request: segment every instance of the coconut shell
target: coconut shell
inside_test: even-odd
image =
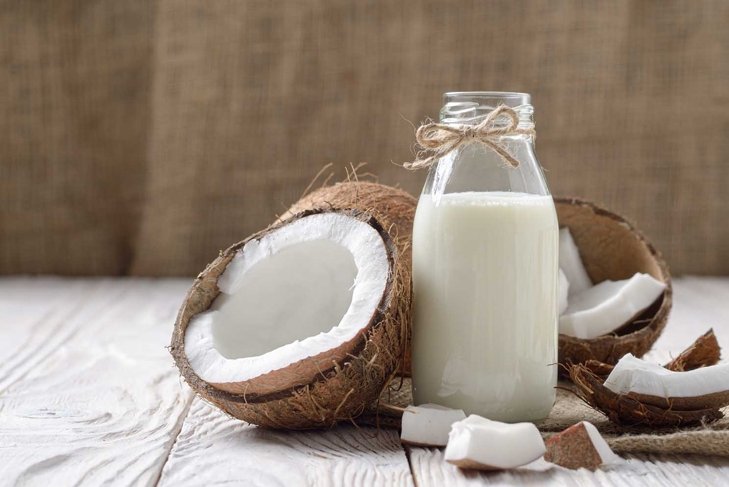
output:
[[[354,339],[341,345],[327,357],[318,356],[303,360],[283,369],[265,374],[264,378],[268,387],[273,383],[279,384],[275,390],[262,394],[236,393],[221,389],[202,380],[191,367],[185,354],[185,332],[192,316],[208,309],[220,292],[217,285],[219,278],[236,253],[250,240],[256,239],[295,220],[309,215],[333,210],[315,209],[296,214],[226,249],[195,280],[184,301],[175,324],[170,351],[185,380],[198,395],[233,416],[251,423],[274,428],[303,429],[330,426],[341,420],[349,420],[359,415],[375,400],[401,363],[409,321],[410,299],[410,281],[409,266],[401,259],[394,241],[380,222],[370,214],[354,210],[337,211],[366,222],[377,230],[385,243],[392,272],[388,275],[384,294],[369,322]]]
[[[721,357],[720,347],[712,328],[710,329],[679,355],[664,366],[666,369],[674,371],[687,371],[717,364]],[[612,372],[614,365],[608,364],[592,359],[586,361],[583,365],[591,372],[596,375],[605,378]]]
[[[687,371],[696,369],[701,367],[710,366],[717,364],[721,357],[721,351],[716,337],[712,329],[711,329],[701,336],[688,348],[664,366],[666,368],[673,371]]]
[[[569,375],[575,386],[574,391],[581,399],[594,408],[601,411],[613,422],[619,425],[629,426],[672,427],[695,425],[715,421],[722,418],[723,414],[717,407],[701,407],[696,403],[697,408],[690,410],[682,410],[645,403],[633,394],[617,394],[604,386],[603,379],[592,373],[585,365],[577,364],[569,367]]]
[[[647,309],[630,322],[610,334],[591,339],[583,339],[559,334],[559,362],[566,365],[584,363],[589,360],[596,360],[603,363],[614,364],[628,352],[639,358],[646,353],[661,334],[667,322],[672,303],[672,292],[671,279],[667,264],[659,252],[632,224],[622,217],[593,203],[575,198],[555,198],[560,227],[568,227],[578,248],[588,274],[595,284],[603,281],[628,279],[636,273],[646,273],[666,284],[666,288],[662,295]]]
[[[371,214],[383,225],[395,243],[402,263],[407,273],[409,283],[411,272],[411,243],[413,224],[417,202],[416,198],[401,189],[373,182],[347,181],[319,188],[307,194],[294,204],[280,217],[279,221],[301,212],[316,209],[354,209]],[[410,343],[411,315],[408,309],[407,315],[402,318],[407,321],[408,335],[405,339],[407,343],[404,353],[400,374],[410,376],[411,372]]]
[[[664,398],[630,392],[626,394],[616,394],[602,385],[613,369],[613,365],[602,363],[595,360],[589,360],[582,364],[568,367],[568,372],[577,388],[576,393],[590,405],[604,412],[611,419],[616,418],[629,424],[655,424],[651,423],[633,422],[639,418],[650,417],[655,413],[661,412],[663,421],[675,421],[675,425],[686,424],[687,420],[695,421],[697,417],[707,414],[709,418],[713,418],[719,409],[729,404],[729,391],[723,391],[696,397],[684,397]],[[720,360],[720,347],[712,329],[701,336],[677,357],[663,367],[679,372],[715,365]]]

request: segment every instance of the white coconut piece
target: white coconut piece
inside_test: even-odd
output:
[[[560,229],[559,242],[559,266],[563,271],[569,283],[569,295],[578,294],[592,287],[592,282],[585,268],[578,249],[568,227]]]
[[[662,398],[690,398],[725,392],[729,387],[729,362],[680,372],[672,371],[661,366],[635,357],[631,354],[627,354],[619,360],[604,383],[605,387],[618,394],[633,393]]]
[[[570,301],[566,310],[559,320],[559,331],[563,334],[583,339],[591,339],[611,332],[621,327],[647,308],[658,298],[665,288],[665,284],[647,274],[637,273],[631,279],[616,281],[604,281],[584,291],[570,297]]]
[[[519,467],[528,464],[541,457],[546,451],[544,442],[540,433],[536,426],[531,423],[522,423],[510,424],[494,421],[475,415],[470,415],[468,418],[453,424],[444,456],[446,461],[462,468],[472,468],[484,470],[506,469]]]
[[[403,413],[402,420],[401,442],[413,445],[442,447],[448,443],[448,437],[452,424],[466,418],[464,411],[459,409],[451,409],[435,404],[426,404],[418,406],[408,406]]]
[[[625,459],[614,453],[606,441],[593,424],[587,421],[581,421],[588,434],[593,445],[600,457],[603,465],[613,465],[625,463]]]
[[[565,274],[561,268],[559,268],[558,275],[558,310],[560,317],[567,308],[568,304],[568,299],[570,284]]]
[[[242,383],[321,354],[329,353],[355,338],[369,323],[383,296],[390,269],[385,243],[376,229],[362,220],[338,213],[328,212],[303,217],[249,242],[237,252],[218,281],[219,295],[208,310],[193,317],[185,333],[185,353],[191,366],[203,381],[219,385]],[[276,383],[269,386],[275,390]]]

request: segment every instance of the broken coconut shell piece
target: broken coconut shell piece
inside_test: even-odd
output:
[[[665,289],[665,284],[647,274],[637,273],[629,279],[617,281],[606,280],[586,290],[571,296],[567,308],[559,319],[559,332],[565,335],[585,339],[592,339],[612,332],[624,325],[631,322],[657,299]]]
[[[595,470],[599,467],[624,463],[623,459],[614,453],[594,425],[586,421],[582,421],[552,436],[546,440],[546,452],[544,458],[547,461],[569,469],[585,468],[591,470]]]
[[[719,409],[729,404],[729,363],[703,367],[688,371],[671,371],[657,364],[651,363],[628,354],[618,362],[604,383],[605,387],[616,394],[629,396],[643,403],[663,408],[684,411],[702,409]]]
[[[566,365],[586,362],[591,359],[614,365],[627,352],[639,357],[647,352],[665,327],[672,303],[672,288],[668,267],[660,254],[638,230],[622,217],[595,204],[575,198],[555,198],[560,227],[568,227],[590,280],[596,284],[607,280],[618,281],[630,278],[637,273],[648,274],[665,285],[665,290],[647,309],[629,323],[608,334],[588,339],[559,334],[559,362]]]
[[[720,359],[720,349],[713,330],[709,330],[677,357],[662,368],[627,355],[615,366],[594,361],[571,366],[568,371],[575,386],[574,392],[592,407],[603,412],[613,422],[623,425],[673,426],[689,425],[720,419],[723,415],[719,408],[729,403],[729,394],[716,389],[727,388],[726,368],[729,364],[715,365]],[[676,385],[686,381],[686,376],[697,382],[688,386]],[[698,379],[683,370],[701,373]],[[702,396],[692,397],[686,394],[700,392]],[[648,368],[648,373],[634,371]],[[631,391],[633,383],[638,384]],[[653,394],[645,395],[646,390]],[[607,384],[606,375],[611,382]]]
[[[701,336],[688,348],[664,366],[666,368],[673,371],[687,371],[696,369],[702,367],[711,366],[717,364],[721,357],[721,350],[715,335],[713,329],[709,329],[705,334]]]
[[[459,409],[452,409],[434,404],[425,404],[420,406],[408,406],[403,413],[401,427],[401,442],[408,445],[441,447],[447,445],[449,433],[453,424],[466,418],[464,411]]]
[[[588,368],[581,364],[574,364],[569,369],[570,378],[575,385],[574,392],[589,405],[602,412],[613,422],[622,426],[634,426],[671,427],[695,425],[714,421],[723,417],[721,411],[714,408],[690,410],[685,411],[659,407],[644,403],[628,394],[618,394],[603,386],[603,379],[591,372]]]
[[[394,242],[380,222],[369,214],[354,210],[313,210],[297,214],[227,249],[197,277],[182,306],[174,330],[171,352],[187,383],[201,396],[235,417],[263,426],[296,429],[330,426],[338,421],[357,417],[377,396],[402,361],[410,304],[410,274],[399,256]]]
[[[509,424],[490,420],[471,414],[468,418],[453,424],[444,455],[445,460],[452,464],[464,469],[497,470],[514,468],[526,465],[541,457],[546,451],[543,439],[537,427],[531,423],[523,423]]]
[[[720,347],[712,328],[701,336],[689,347],[680,354],[665,365],[665,369],[676,371],[686,371],[717,364],[720,359]],[[588,360],[584,364],[587,369],[596,375],[606,378],[612,372],[614,365],[608,364],[594,360]]]

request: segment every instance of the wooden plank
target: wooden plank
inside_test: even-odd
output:
[[[414,486],[408,462],[395,431],[341,426],[328,431],[286,432],[260,429],[229,417],[196,397],[162,474],[160,486],[229,484],[233,485],[334,486]]]
[[[190,280],[76,280],[5,278],[0,280],[0,357],[4,358],[0,378],[0,483],[7,485],[100,485],[107,482],[122,485],[155,485],[191,401],[191,393],[183,387],[164,347],[168,344],[172,322]]]
[[[0,483],[27,485],[90,484],[155,485],[161,473],[161,485],[197,485],[215,483],[306,485],[413,485],[408,461],[394,431],[377,431],[344,426],[325,432],[288,433],[262,430],[229,418],[196,398],[186,418],[192,395],[178,377],[166,350],[172,322],[189,280],[77,280],[46,278],[2,278],[0,286]],[[442,462],[442,450],[410,449],[410,460],[417,485],[565,484],[572,485],[718,485],[729,475],[729,460],[665,456],[635,456],[625,467],[593,473],[567,471],[555,468],[546,472],[520,471],[490,474],[464,473]],[[729,278],[687,278],[676,281],[675,309],[664,336],[658,341],[653,356],[674,354],[712,325],[722,345],[729,348]]]

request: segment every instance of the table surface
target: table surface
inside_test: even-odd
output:
[[[660,456],[652,455],[633,456],[621,467],[596,472],[570,471],[555,466],[546,471],[519,470],[497,473],[464,472],[442,461],[441,449],[402,448],[396,431],[342,426],[323,432],[280,432],[263,430],[230,418],[193,395],[177,372],[166,349],[174,319],[190,280],[174,279],[77,279],[9,277],[0,279],[0,485],[217,485],[391,485],[414,486],[465,485],[567,485],[676,486],[721,485],[729,482],[729,458]],[[712,325],[723,347],[729,347],[729,278],[686,278],[675,280],[675,305],[669,324],[650,355],[660,360],[681,350]]]

